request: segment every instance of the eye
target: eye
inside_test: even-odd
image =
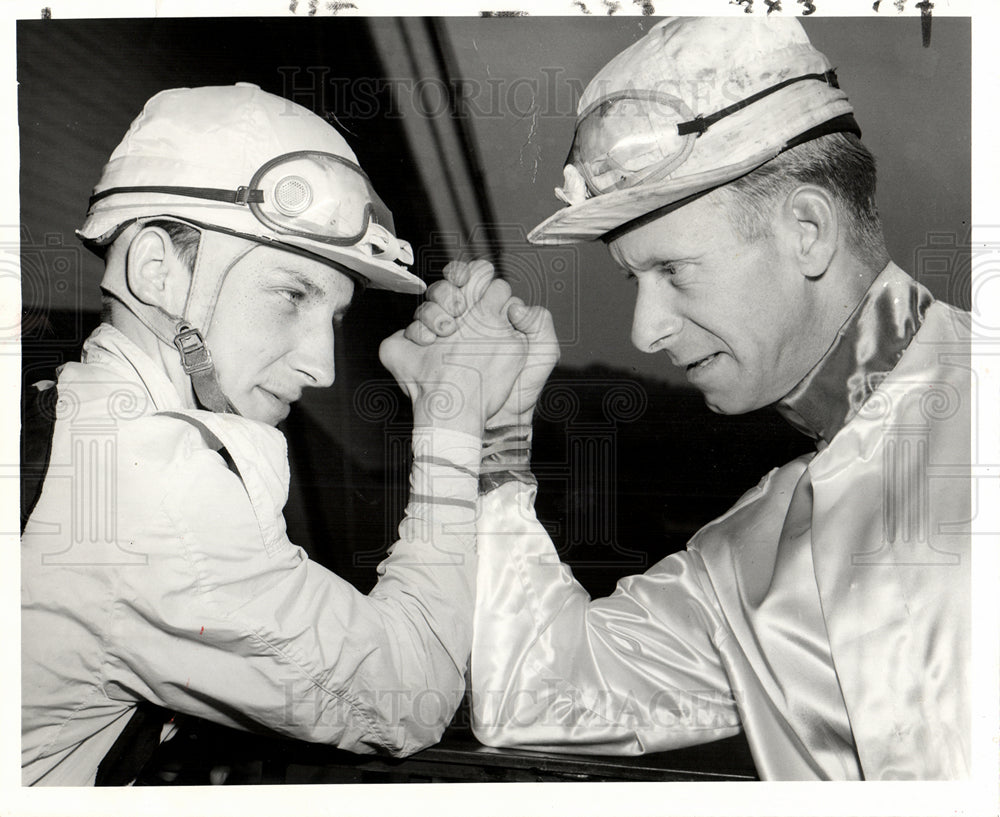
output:
[[[295,288],[280,288],[275,290],[280,296],[284,298],[292,304],[297,306],[306,299],[306,294],[303,290]]]

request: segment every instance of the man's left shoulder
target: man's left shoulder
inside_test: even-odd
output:
[[[908,388],[912,395],[916,386],[922,386],[917,391],[937,386],[956,388],[964,393],[969,389],[972,328],[971,316],[968,312],[940,301],[934,301],[926,310],[920,326],[894,368],[886,379],[886,386]]]
[[[917,333],[918,338],[922,335],[929,335],[942,340],[951,340],[957,343],[969,343],[972,335],[972,317],[969,311],[952,305],[943,301],[934,301],[927,309],[920,329]]]

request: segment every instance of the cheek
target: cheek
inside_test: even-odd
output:
[[[782,308],[780,299],[769,303],[751,297],[730,302],[725,311],[725,320],[712,323],[710,331],[722,342],[730,357],[725,361],[727,368],[720,372],[728,375],[724,379],[734,405],[720,405],[714,410],[730,413],[748,410],[744,402],[748,401],[755,406],[776,387],[781,388],[790,371],[797,369],[793,364],[795,344],[787,342],[787,330],[790,322],[788,313]]]
[[[212,322],[208,340],[221,380],[232,385],[245,381],[255,380],[260,371],[281,356],[283,334],[288,331],[289,321],[275,315],[273,310],[258,299],[246,298],[233,300],[217,311]]]
[[[815,333],[815,326],[799,310],[799,305],[776,299],[774,307],[760,312],[754,334],[748,338],[751,359],[747,366],[754,392],[759,395],[761,404],[770,403],[783,397],[806,375],[814,362],[812,337]]]

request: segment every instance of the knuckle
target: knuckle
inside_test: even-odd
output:
[[[448,285],[439,289],[434,295],[434,301],[451,314],[457,316],[463,311],[465,306],[464,297],[460,289],[447,282],[442,282]]]
[[[379,347],[379,353],[378,351],[379,358],[383,365],[386,365],[391,355],[391,348],[389,339],[387,339],[382,341]]]
[[[468,263],[460,261],[452,261],[445,266],[443,272],[444,279],[448,282],[452,282],[456,285],[464,285],[467,281],[471,271]]]
[[[425,306],[420,315],[421,321],[429,326],[439,319],[443,311],[439,305],[435,303],[428,302]]]
[[[485,259],[477,259],[469,264],[470,271],[474,274],[493,276],[494,272],[494,267],[492,263]]]
[[[512,291],[509,284],[505,280],[497,278],[493,280],[490,284],[488,291],[492,296],[505,301],[511,297]]]
[[[480,260],[471,263],[469,275],[466,285],[471,288],[474,292],[482,293],[488,285],[495,277],[493,265],[489,262]]]
[[[424,296],[426,300],[436,300],[441,297],[441,291],[446,286],[450,286],[449,282],[442,279],[429,285],[425,292]]]

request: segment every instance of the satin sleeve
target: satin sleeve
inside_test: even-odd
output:
[[[622,579],[611,596],[593,601],[561,560],[533,510],[535,488],[513,480],[481,497],[478,536],[479,562],[471,668],[474,734],[481,742],[493,746],[515,746],[580,753],[631,755],[683,747],[731,736],[740,730],[736,704],[712,636],[719,630],[719,616],[703,589],[700,556],[692,551],[670,555],[644,574]]]

